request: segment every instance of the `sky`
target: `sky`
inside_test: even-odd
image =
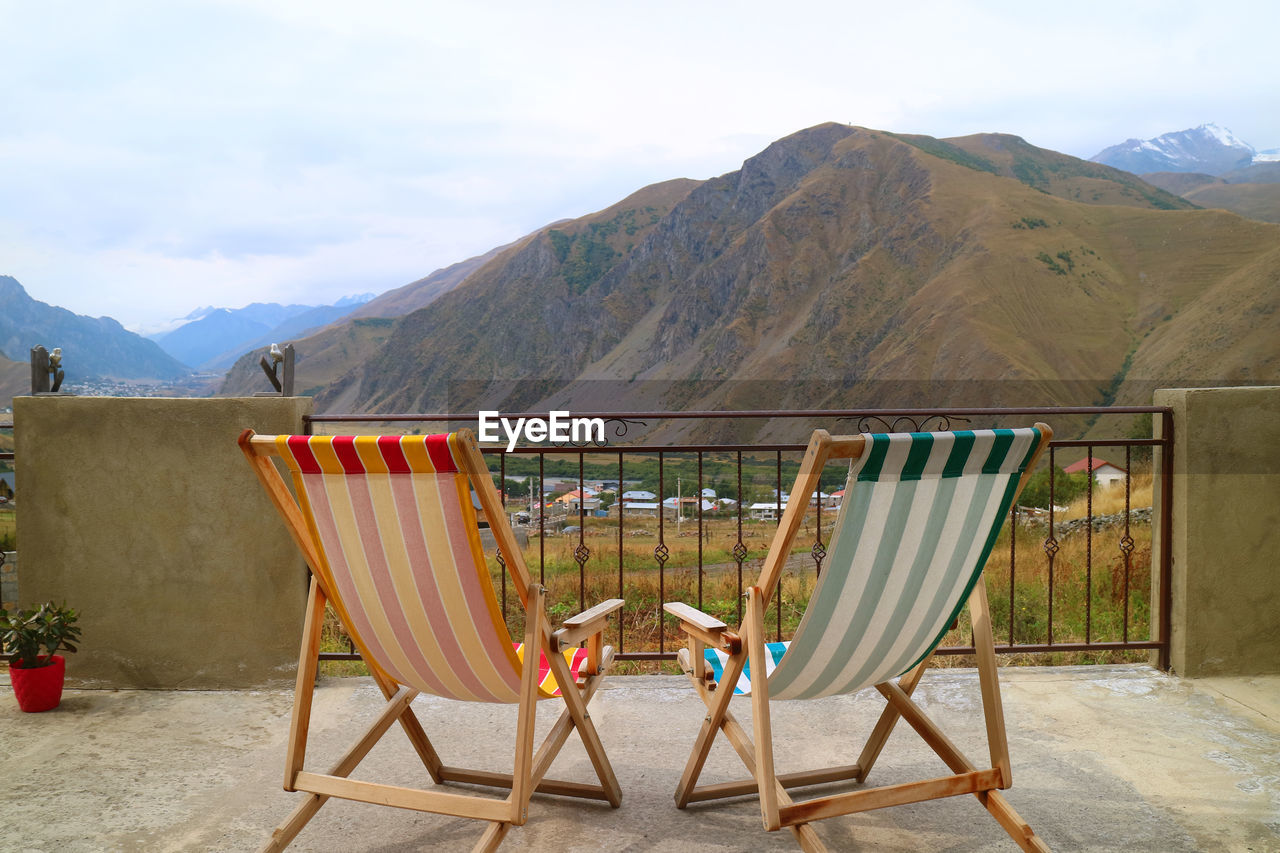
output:
[[[83,314],[111,316],[133,330],[154,331],[202,306],[239,307],[252,302],[327,304],[349,294],[385,292],[555,222],[605,208],[644,185],[679,177],[702,179],[729,172],[777,138],[826,121],[943,137],[990,131],[1018,134],[1033,144],[1086,158],[1115,143],[1216,122],[1259,150],[1280,147],[1280,76],[1273,61],[1280,5],[1272,2],[975,2],[753,2],[410,2],[303,0],[80,2],[0,0],[0,273],[15,276],[33,298]]]

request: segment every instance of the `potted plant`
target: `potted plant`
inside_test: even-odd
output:
[[[65,674],[65,660],[57,651],[75,652],[81,629],[75,625],[79,615],[73,610],[48,602],[34,610],[10,612],[0,608],[0,649],[10,656],[10,679],[20,707],[25,712],[38,712],[52,709],[60,703]]]

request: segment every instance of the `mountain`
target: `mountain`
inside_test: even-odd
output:
[[[1196,172],[1217,175],[1251,165],[1256,153],[1252,147],[1235,137],[1229,130],[1211,123],[1182,131],[1170,133],[1148,140],[1131,139],[1103,150],[1090,159],[1136,174],[1159,172]]]
[[[734,172],[710,180],[649,187],[603,212],[542,229],[502,252],[432,303],[393,322],[384,339],[316,393],[319,411],[388,412],[571,409],[579,411],[686,410],[1147,403],[1156,385],[1280,381],[1280,227],[1202,209],[1114,169],[1030,146],[1016,136],[992,135],[936,140],[826,123],[777,141]],[[734,424],[732,437],[749,438],[752,428]]]
[[[1032,145],[1015,135],[988,133],[943,140],[915,135],[894,135],[930,154],[976,170],[1014,179],[1041,191],[1061,198],[1093,204],[1112,204],[1172,210],[1191,209],[1194,205],[1129,173],[1108,165],[1090,162]]]
[[[48,348],[61,347],[68,385],[90,378],[141,379],[173,379],[191,372],[166,353],[154,342],[128,331],[111,317],[91,318],[32,299],[15,278],[0,275],[0,351],[14,361],[28,363],[30,349],[38,344]],[[29,374],[24,389],[30,390]]]
[[[590,263],[598,263],[603,254],[631,248],[698,183],[692,180],[674,180],[647,187],[605,211],[567,223],[560,223],[479,256],[437,271],[424,278],[380,296],[352,314],[349,322],[336,324],[302,341],[294,341],[297,352],[296,385],[300,393],[317,393],[339,382],[354,367],[374,355],[396,325],[392,318],[414,312],[410,305],[428,305],[454,290],[470,290],[475,272],[503,267],[503,259],[541,235],[557,230],[556,239],[565,245],[566,261],[590,271]],[[262,351],[254,351],[241,358],[229,372],[219,394],[236,395],[262,390],[264,380],[257,365]],[[336,393],[341,401],[357,399],[360,384],[347,380]],[[586,232],[586,236],[579,240],[579,232]]]
[[[351,318],[390,318],[402,316],[429,304],[441,295],[460,285],[470,274],[491,260],[512,244],[490,250],[486,253],[438,270],[423,278],[377,296],[351,313]]]
[[[23,363],[10,360],[4,354],[0,352],[0,410],[11,408],[11,399],[15,396],[31,393],[31,375],[29,362]],[[0,442],[8,437],[8,433],[0,432]],[[7,421],[11,419],[6,417],[2,419]]]
[[[1218,176],[1196,173],[1162,172],[1143,175],[1145,181],[1182,197],[1200,207],[1226,209],[1252,219],[1280,223],[1280,162],[1255,162],[1251,165]]]
[[[347,297],[330,306],[282,305],[275,303],[254,303],[239,309],[216,308],[198,309],[196,319],[153,338],[167,352],[185,364],[207,370],[226,370],[239,357],[249,350],[276,342],[283,342],[333,322],[350,314],[372,298],[372,293],[356,297]]]
[[[231,367],[244,353],[276,343],[284,343],[311,333],[339,320],[350,316],[372,298],[372,293],[358,297],[347,297],[331,306],[318,306],[310,308],[282,322],[267,332],[252,339],[241,341],[233,347],[202,363],[202,369],[224,371]]]

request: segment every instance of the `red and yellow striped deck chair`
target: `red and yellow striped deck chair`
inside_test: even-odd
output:
[[[586,708],[613,658],[612,648],[603,644],[605,621],[623,602],[610,600],[568,620],[553,633],[545,615],[545,590],[531,580],[472,432],[434,436],[259,436],[247,429],[238,441],[312,570],[286,764],[285,789],[310,795],[276,831],[263,850],[283,850],[330,796],[487,821],[488,825],[475,850],[495,850],[511,825],[524,825],[533,791],[603,800],[617,808],[621,791]],[[303,766],[325,604],[332,606],[388,701],[379,719],[327,773],[305,771]],[[419,691],[456,700],[518,704],[513,771],[509,774],[464,769],[443,764],[410,706]],[[444,791],[415,789],[349,779],[351,772],[387,730],[399,721],[435,783],[456,782],[511,789],[505,800]],[[497,602],[480,543],[473,491],[489,524],[526,614],[525,642],[513,645]],[[578,730],[600,784],[545,779],[550,764],[574,729]],[[534,755],[535,702],[541,698],[565,702],[565,710]],[[279,457],[292,474],[296,501],[271,458]]]
[[[1005,518],[1053,431],[1039,423],[1031,428],[832,437],[824,430],[814,431],[757,584],[748,590],[745,617],[739,632],[681,602],[664,605],[680,622],[689,642],[677,657],[708,709],[676,793],[676,805],[747,794],[758,794],[766,830],[790,829],[805,851],[826,850],[811,824],[824,818],[963,794],[973,794],[1024,851],[1048,850],[1001,793],[1012,781],[983,568]],[[769,702],[847,694],[875,686],[888,703],[856,763],[811,770],[776,773]],[[935,651],[967,600],[969,605],[991,764],[985,769],[966,758],[911,697]],[[791,642],[766,643],[764,616],[827,460],[851,460],[845,495],[828,544],[829,557]],[[864,782],[899,718],[905,720],[937,754],[951,773],[930,779],[836,793],[795,802],[786,789],[842,781]],[[717,732],[725,736],[753,776],[749,780],[696,785]],[[753,727],[749,734],[728,709],[732,696],[750,694]]]

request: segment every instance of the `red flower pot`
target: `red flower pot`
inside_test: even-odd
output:
[[[20,667],[11,662],[9,670],[12,686],[20,708],[23,712],[43,712],[57,707],[60,702],[65,676],[65,658],[59,655],[53,655],[52,664],[34,668]]]

